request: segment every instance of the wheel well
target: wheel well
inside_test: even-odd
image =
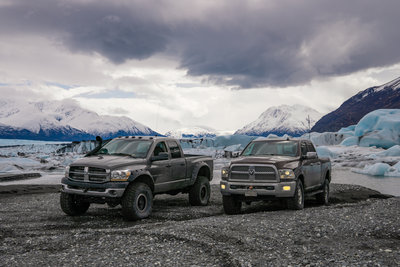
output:
[[[302,182],[304,188],[304,177],[305,176],[301,175],[297,178]]]
[[[141,175],[131,182],[131,184],[137,182],[141,182],[147,184],[154,193],[154,185],[153,181],[150,176],[145,175]]]
[[[330,172],[328,169],[325,176],[325,179],[328,179],[330,183],[331,180],[331,177]]]
[[[206,178],[210,179],[210,171],[208,167],[207,166],[203,166],[203,168],[202,166],[198,172],[197,177],[201,176],[208,177]]]

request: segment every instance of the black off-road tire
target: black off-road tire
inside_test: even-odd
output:
[[[329,179],[325,179],[323,186],[323,192],[316,194],[316,199],[319,204],[324,205],[328,205],[329,203],[329,190],[330,188],[329,183]]]
[[[293,197],[287,200],[287,205],[289,209],[296,210],[300,210],[304,209],[304,188],[301,180],[298,180],[296,187],[295,193]]]
[[[229,215],[239,214],[241,212],[242,202],[238,200],[233,196],[223,196],[223,204],[224,212]]]
[[[198,176],[196,181],[192,187],[190,188],[189,195],[189,203],[193,206],[204,206],[208,205],[211,193],[210,186],[210,184],[208,178],[203,176]]]
[[[88,202],[82,201],[80,197],[77,195],[70,194],[63,192],[61,192],[60,197],[60,206],[64,213],[71,216],[76,216],[84,214],[89,208],[90,207],[90,203]]]
[[[153,202],[153,194],[149,186],[144,183],[138,182],[130,185],[127,188],[122,199],[122,214],[124,219],[129,221],[140,220],[146,218],[151,214]]]

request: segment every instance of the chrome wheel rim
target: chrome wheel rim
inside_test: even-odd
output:
[[[146,209],[148,200],[147,199],[146,195],[142,193],[137,197],[136,206],[139,211],[144,211]]]

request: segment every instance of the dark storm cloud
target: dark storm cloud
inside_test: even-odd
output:
[[[144,59],[159,53],[165,53],[178,57],[182,68],[188,69],[188,75],[200,76],[204,75],[212,82],[237,86],[244,88],[267,86],[286,86],[306,83],[314,78],[347,74],[372,67],[388,66],[400,62],[400,33],[398,29],[400,4],[398,0],[373,1],[369,0],[341,1],[318,0],[314,1],[236,1],[232,0],[211,2],[205,1],[84,1],[24,0],[0,7],[0,33],[3,40],[7,34],[37,34],[55,38],[73,51],[90,53],[95,52],[100,53],[115,63],[120,63],[130,59]]]

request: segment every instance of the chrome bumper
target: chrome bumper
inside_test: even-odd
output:
[[[73,194],[88,196],[101,197],[105,197],[118,198],[123,196],[125,189],[126,188],[107,188],[101,189],[93,188],[74,188],[66,184],[61,183],[62,186],[61,191],[66,193]]]
[[[293,197],[295,193],[296,185],[296,181],[285,182],[263,183],[256,183],[234,182],[226,181],[222,180],[220,183],[220,188],[222,195],[242,195],[247,197],[269,196],[278,198],[283,197]]]

